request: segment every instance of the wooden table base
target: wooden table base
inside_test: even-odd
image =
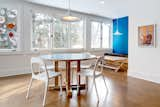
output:
[[[56,72],[59,72],[58,65],[58,61],[64,61],[66,64],[66,79],[65,83],[66,87],[65,87],[67,95],[70,97],[72,96],[72,88],[71,79],[71,75],[72,71],[71,73],[72,68],[71,66],[71,62],[77,62],[77,73],[80,72],[80,65],[81,61],[85,60],[94,59],[97,57],[94,55],[92,55],[88,53],[65,53],[61,54],[63,53],[57,53],[59,54],[47,55],[42,55],[41,58],[45,60],[54,61],[55,69]],[[58,78],[56,76],[55,81],[55,86],[59,86],[58,82]],[[81,85],[80,76],[78,76],[78,81],[77,85]],[[79,95],[79,92],[78,93]]]
[[[60,87],[58,86],[49,86],[49,89],[52,90],[60,90]],[[86,89],[85,85],[86,86],[85,84],[81,84],[79,88],[79,90],[85,90]],[[72,90],[77,90],[77,85],[71,85]],[[65,92],[66,90],[66,86],[62,86],[62,88]]]

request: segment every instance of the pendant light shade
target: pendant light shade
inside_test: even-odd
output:
[[[120,36],[118,35],[123,35],[121,34],[123,33],[119,32],[118,28],[114,34],[115,35]]]
[[[80,21],[80,18],[76,17],[77,16],[72,16],[71,13],[70,4],[70,0],[68,0],[68,11],[66,16],[62,17],[62,21],[69,22],[73,22]]]
[[[117,29],[116,27],[116,32],[113,34],[119,36],[123,34],[124,33],[119,32],[119,28],[117,27],[119,27],[118,22],[118,17],[116,20]]]
[[[68,15],[66,17],[65,15],[62,19],[62,21],[71,22],[75,22],[81,20],[79,18],[74,16]]]

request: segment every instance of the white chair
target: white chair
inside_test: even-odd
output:
[[[74,78],[73,80],[74,76],[75,72],[76,73],[73,69],[77,68],[77,64],[74,63],[71,65],[72,69],[71,75],[72,83],[73,85]],[[93,65],[89,64],[84,65],[86,64],[81,64],[80,69],[88,69],[92,67],[92,66]]]
[[[55,68],[56,67],[52,64],[51,66],[50,61],[46,61],[47,65],[46,63],[46,68],[45,66],[41,66],[41,67],[44,71],[44,69],[50,70],[54,70]]]
[[[60,96],[62,93],[62,76],[60,72],[57,72],[49,70],[46,69],[46,63],[40,58],[38,57],[32,57],[31,60],[31,67],[32,75],[29,85],[26,97],[28,100],[29,94],[29,92],[32,85],[32,81],[35,80],[40,80],[44,82],[45,84],[45,88],[43,102],[43,106],[45,106],[47,93],[49,82],[49,80],[56,77],[60,77]],[[45,68],[45,69],[41,69],[41,66],[44,66]]]
[[[88,63],[81,63],[80,68],[81,70],[86,69],[91,69],[92,66],[93,68],[94,64],[95,63],[90,63],[86,62]],[[74,70],[72,70],[71,74],[72,80],[72,84],[74,80],[73,78],[75,73]],[[77,68],[77,63],[74,63],[71,65],[73,69]],[[87,82],[87,81],[86,80],[86,82]]]
[[[107,86],[103,73],[103,68],[102,64],[103,66],[104,57],[102,56],[98,58],[97,59],[93,69],[89,68],[90,69],[81,69],[81,71],[77,73],[77,77],[80,76],[85,76],[86,78],[86,85],[88,88],[88,77],[92,77],[93,79],[93,85],[95,86],[96,94],[99,102],[99,97],[97,89],[96,80],[95,82],[96,78],[101,77],[102,77],[106,88],[108,90]],[[77,93],[79,90],[79,86],[78,84],[77,86]],[[78,82],[78,77],[77,79],[77,85],[78,83],[79,81]]]
[[[49,66],[44,67],[46,66],[43,66],[40,68],[50,70],[54,70],[55,67],[51,65],[47,65]]]

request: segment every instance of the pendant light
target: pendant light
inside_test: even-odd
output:
[[[70,1],[71,0],[68,0],[68,11],[66,16],[62,17],[62,21],[69,22],[73,22],[80,21],[80,18],[76,17],[77,16],[72,16],[71,14]]]
[[[123,33],[119,32],[119,28],[118,27],[119,27],[118,23],[118,19],[117,17],[116,22],[117,28],[116,26],[116,32],[113,34],[118,36],[123,35],[121,34]]]

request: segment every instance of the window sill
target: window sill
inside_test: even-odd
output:
[[[0,49],[0,52],[12,52],[16,51],[16,49]]]
[[[104,51],[107,52],[105,51],[112,52],[112,49],[110,48],[93,48],[87,51],[91,52],[95,52],[96,50],[96,52],[100,51]]]
[[[7,50],[0,50],[0,56],[4,56],[9,55],[7,56],[12,55],[25,55],[34,54],[38,54],[38,55],[44,52],[44,53],[48,52],[49,53],[72,53],[87,52],[103,52],[101,51],[106,52],[112,52],[112,49],[107,48],[105,49],[91,49],[89,50],[81,48],[82,49],[43,49],[35,50],[33,49],[29,51],[25,51],[13,50],[7,49],[9,50],[5,49]]]
[[[33,49],[30,51],[41,52],[39,53],[43,52],[41,53],[46,52],[57,53],[68,52],[66,53],[79,52],[83,52],[84,50],[84,48],[74,49],[75,48],[70,49],[64,48],[58,48],[56,49]]]
[[[4,56],[15,55],[21,55],[34,54],[39,54],[39,52],[31,51],[19,51],[13,50],[15,51],[9,50],[0,50],[0,56]]]

